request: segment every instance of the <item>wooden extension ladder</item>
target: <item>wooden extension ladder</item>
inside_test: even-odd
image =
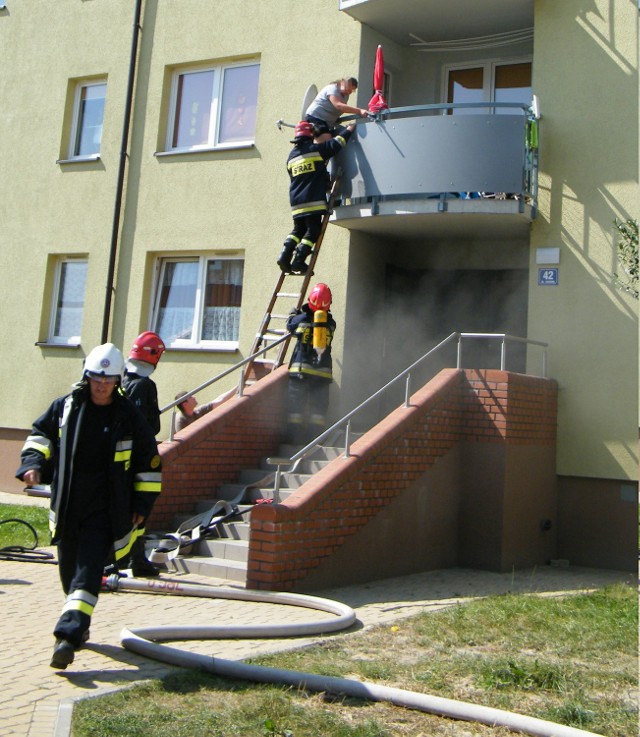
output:
[[[287,334],[286,322],[292,312],[301,307],[304,302],[327,227],[340,186],[340,173],[338,172],[331,185],[328,203],[328,209],[322,220],[320,233],[310,256],[307,272],[303,275],[280,273],[251,349],[250,356],[278,340]],[[282,365],[290,342],[290,337],[284,341],[279,346],[248,363],[244,369],[244,383],[251,384]],[[284,289],[285,282],[296,286],[289,291]],[[271,326],[272,320],[276,326]]]

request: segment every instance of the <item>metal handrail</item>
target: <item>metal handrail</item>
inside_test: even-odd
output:
[[[256,352],[218,374],[160,409],[161,414],[171,409],[175,409],[177,405],[182,403],[188,398],[196,394],[207,387],[237,370],[243,367],[276,346],[292,337],[288,333],[279,338],[271,342],[265,347]],[[236,391],[236,396],[243,396],[245,384],[245,375],[242,371]],[[168,441],[173,441],[174,423],[172,418]]]
[[[266,459],[269,464],[277,466],[274,483],[274,502],[278,503],[282,471],[282,466],[288,466],[299,461],[306,456],[326,439],[344,426],[345,430],[345,436],[344,459],[350,458],[351,430],[351,420],[356,414],[369,405],[399,381],[405,378],[405,397],[403,405],[407,409],[410,405],[411,385],[411,372],[432,355],[457,339],[457,361],[456,368],[461,369],[461,343],[463,339],[501,339],[501,370],[505,370],[506,354],[506,342],[513,342],[536,345],[544,348],[542,362],[542,374],[546,379],[547,365],[547,343],[505,334],[475,333],[454,332],[435,346],[366,399],[317,437],[289,458],[283,458],[275,457]]]

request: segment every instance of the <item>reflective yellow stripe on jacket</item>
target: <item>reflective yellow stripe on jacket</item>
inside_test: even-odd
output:
[[[42,453],[47,460],[51,458],[53,448],[50,440],[44,436],[38,435],[29,435],[26,440],[21,452],[32,449]]]
[[[135,475],[134,482],[134,490],[138,492],[145,492],[159,494],[161,490],[162,474],[161,472],[143,472]]]
[[[326,201],[322,200],[320,201],[315,201],[304,204],[300,206],[294,206],[291,211],[293,216],[311,213],[320,211],[321,213],[327,209],[327,205]]]
[[[132,455],[133,442],[131,438],[127,438],[116,443],[114,458],[114,462],[124,462],[127,469]]]

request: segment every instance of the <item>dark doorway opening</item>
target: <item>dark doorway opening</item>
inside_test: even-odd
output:
[[[528,269],[439,269],[417,270],[388,265],[386,269],[385,302],[385,365],[396,374],[441,341],[454,332],[507,334],[526,338],[527,321]],[[462,343],[462,368],[500,368],[500,340],[468,339]],[[526,366],[526,346],[509,342],[506,352],[506,370],[524,373]],[[454,344],[430,362],[432,375],[441,368],[455,366],[456,348]]]

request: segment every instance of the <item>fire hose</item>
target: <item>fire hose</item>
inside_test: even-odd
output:
[[[493,708],[366,682],[255,665],[189,652],[161,644],[165,641],[225,638],[264,638],[305,636],[339,631],[349,628],[356,620],[355,612],[348,606],[339,602],[303,594],[256,591],[176,583],[167,581],[146,581],[124,578],[113,575],[105,579],[104,586],[111,591],[132,591],[262,602],[298,606],[334,614],[334,618],[305,623],[256,625],[181,625],[142,627],[134,629],[124,628],[120,634],[122,646],[133,652],[172,665],[200,670],[229,678],[286,685],[317,692],[324,692],[372,701],[381,701],[449,718],[495,726],[503,726],[513,731],[541,737],[603,737],[594,733],[540,719]]]
[[[36,549],[38,544],[38,537],[37,532],[31,524],[24,520],[16,518],[11,518],[0,521],[0,525],[7,524],[18,524],[28,528],[33,538],[32,544],[28,546],[16,545],[5,546],[0,548],[0,560],[37,562],[57,564],[53,555],[49,552]]]

